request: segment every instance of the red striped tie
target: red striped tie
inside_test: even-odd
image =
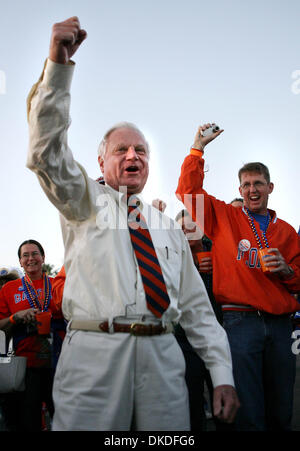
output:
[[[139,267],[144,287],[147,303],[147,308],[156,316],[160,318],[164,312],[169,307],[170,302],[162,272],[145,219],[138,208],[140,202],[136,196],[130,196],[128,199],[128,226],[132,243]]]

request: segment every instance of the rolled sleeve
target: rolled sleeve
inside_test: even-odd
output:
[[[49,199],[67,220],[76,220],[81,221],[87,219],[90,214],[90,207],[88,186],[89,182],[86,172],[74,159],[67,142],[67,132],[71,122],[69,113],[70,107],[70,90],[75,64],[67,65],[58,64],[48,59],[41,77],[37,84],[33,87],[28,97],[29,146],[27,162],[27,167],[36,173],[40,184]]]

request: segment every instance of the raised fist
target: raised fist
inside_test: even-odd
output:
[[[50,46],[49,58],[53,61],[60,64],[68,64],[69,61],[83,41],[87,36],[86,31],[81,29],[79,19],[76,17],[72,17],[62,22],[53,25]]]
[[[206,136],[203,136],[203,131],[204,131],[212,126],[212,125],[213,124],[209,123],[203,125],[199,127],[195,136],[194,141],[193,148],[201,150],[204,150],[204,147],[222,133],[224,130],[219,129],[219,130]]]

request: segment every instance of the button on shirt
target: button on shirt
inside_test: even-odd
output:
[[[74,65],[61,65],[48,60],[44,72],[39,82],[32,90],[28,99],[29,117],[30,145],[27,166],[35,172],[43,189],[50,200],[60,212],[63,237],[65,248],[65,260],[66,278],[63,301],[63,311],[66,318],[95,319],[103,319],[128,314],[151,314],[147,308],[143,284],[130,238],[127,222],[127,206],[124,200],[124,194],[116,191],[107,185],[102,185],[88,177],[83,167],[75,161],[67,143],[67,130],[70,123],[69,114],[70,88]],[[162,317],[163,321],[180,321],[191,343],[210,369],[214,385],[233,384],[230,350],[225,332],[216,320],[203,283],[194,265],[189,246],[182,231],[174,221],[143,201],[142,197],[142,208],[162,270],[171,303],[168,309]]]

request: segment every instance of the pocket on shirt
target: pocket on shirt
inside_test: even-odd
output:
[[[167,247],[156,247],[156,251],[162,270],[165,282],[168,289],[175,292],[174,294],[178,294],[180,283],[181,261],[181,256],[176,250],[166,246]]]

